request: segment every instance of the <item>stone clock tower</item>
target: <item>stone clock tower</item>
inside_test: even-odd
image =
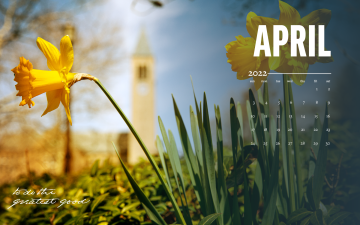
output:
[[[134,53],[132,57],[132,123],[138,133],[152,155],[158,152],[155,147],[155,85],[154,60],[144,30],[142,30]],[[127,159],[128,163],[133,164],[137,162],[141,158],[146,158],[145,154],[136,140],[130,132],[127,155]]]

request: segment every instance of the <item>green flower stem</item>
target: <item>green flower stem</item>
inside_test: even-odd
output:
[[[295,104],[293,99],[293,95],[291,83],[288,84],[289,87],[289,91],[290,99],[291,100],[293,104],[290,105],[290,111],[293,118],[291,121],[292,126],[293,144],[294,148],[294,152],[296,175],[297,193],[296,197],[297,199],[296,209],[300,208],[301,203],[303,195],[303,185],[302,169],[301,171],[302,165],[300,155],[299,145],[300,145],[298,137],[297,128],[296,117],[295,108]]]
[[[289,115],[290,115],[289,88],[288,82],[290,79],[288,75],[284,74],[283,77],[284,97],[284,107],[286,119],[285,117],[286,138],[286,142],[287,146],[285,146],[287,150],[287,157],[288,169],[289,169],[288,173],[289,179],[288,178],[289,186],[289,194],[290,212],[294,212],[296,209],[294,180],[294,165],[291,145],[287,145],[290,140],[289,129],[291,125]],[[291,118],[294,119],[296,118]]]
[[[167,195],[175,209],[175,213],[179,215],[176,216],[182,220],[180,221],[176,221],[178,222],[185,225],[186,223],[184,218],[179,208],[177,203],[168,186],[160,173],[160,170],[158,166],[142,140],[129,120],[125,115],[121,109],[109,93],[101,83],[98,79],[94,79],[95,82],[101,89],[108,98],[118,112],[125,122],[140,145],[156,172],[160,180],[166,191]]]

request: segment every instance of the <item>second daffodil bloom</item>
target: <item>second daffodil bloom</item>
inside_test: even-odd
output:
[[[22,96],[22,101],[20,102],[20,106],[28,105],[30,108],[36,104],[31,99],[46,92],[47,100],[47,107],[42,115],[43,116],[59,107],[60,102],[63,104],[70,124],[72,123],[69,106],[70,101],[69,96],[70,91],[69,86],[73,81],[76,74],[68,72],[72,69],[74,57],[72,44],[69,36],[64,36],[60,42],[60,51],[52,44],[39,37],[37,40],[37,44],[39,48],[43,53],[47,59],[48,68],[52,71],[48,71],[33,69],[33,65],[23,57],[20,57],[20,61],[19,65],[11,70],[15,76],[14,80],[17,82],[16,89],[18,92],[17,96]]]
[[[285,25],[291,35],[290,28],[291,25],[302,25],[305,29],[307,35],[304,42],[304,45],[307,57],[302,57],[298,55],[297,57],[291,57],[290,52],[290,44],[291,37],[289,37],[288,41],[285,45],[280,47],[280,57],[270,57],[266,58],[260,56],[261,60],[261,65],[266,62],[268,62],[268,69],[281,73],[287,74],[288,73],[307,73],[309,65],[313,64],[317,62],[324,63],[333,62],[333,57],[318,57],[318,46],[317,35],[316,33],[315,50],[315,57],[309,57],[308,47],[309,43],[308,29],[309,25],[323,25],[327,26],[331,18],[331,11],[327,9],[322,9],[316,10],[301,18],[299,12],[294,8],[288,4],[282,1],[279,1],[280,15],[279,20],[273,18],[257,16],[254,12],[250,12],[247,17],[246,27],[248,32],[253,40],[256,40],[258,28],[259,25],[266,25],[271,52],[273,52],[273,25]],[[241,67],[247,70],[249,61],[257,59],[258,58],[253,56],[255,46],[255,42],[251,53],[240,48],[229,48],[230,45],[235,46],[232,41],[226,46],[227,52],[228,62],[232,64],[232,70],[238,72],[237,76],[239,80],[239,68]],[[306,79],[306,74],[297,75],[289,74],[289,77],[298,85],[303,85],[300,81]],[[246,60],[242,59],[240,61],[240,56],[246,58]],[[243,78],[246,71],[241,72]],[[262,50],[260,54],[265,54]],[[257,72],[261,69],[256,68]],[[234,55],[236,51],[237,56]],[[234,60],[236,58],[239,60]]]

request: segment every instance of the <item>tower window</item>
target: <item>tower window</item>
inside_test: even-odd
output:
[[[142,80],[146,79],[147,75],[147,70],[146,66],[139,66],[139,79]]]

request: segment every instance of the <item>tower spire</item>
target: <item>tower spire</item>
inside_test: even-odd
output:
[[[138,41],[137,46],[133,55],[134,56],[150,56],[152,55],[148,42],[146,35],[145,30],[143,27],[141,30],[140,36]]]

